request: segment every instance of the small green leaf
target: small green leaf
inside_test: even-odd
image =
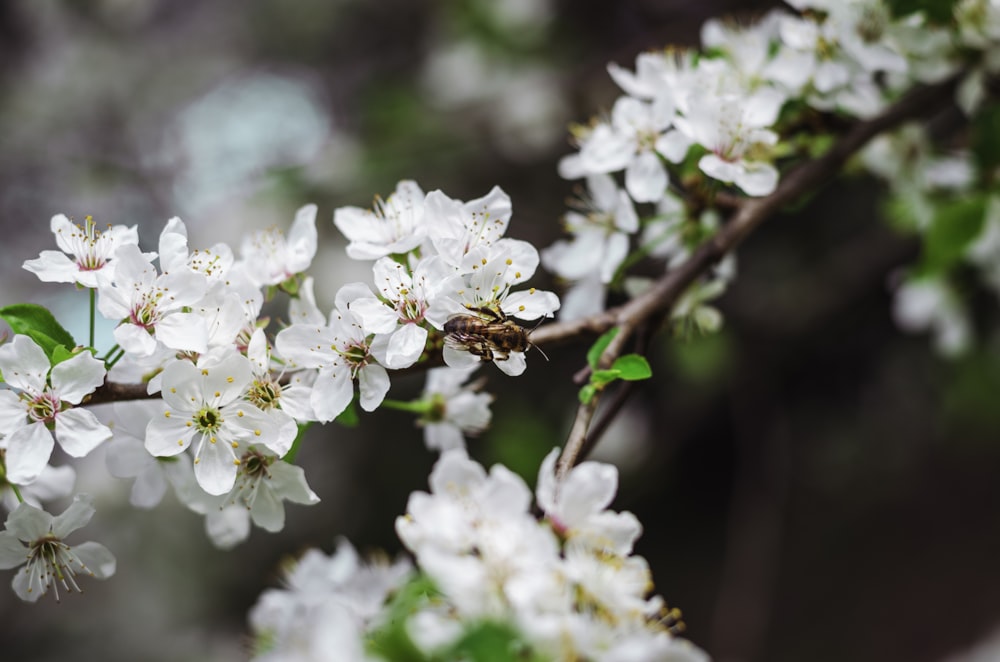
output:
[[[27,335],[34,338],[45,349],[39,339],[32,335],[32,331],[42,334],[53,343],[47,353],[58,344],[71,349],[77,345],[72,335],[59,324],[49,310],[36,304],[22,303],[0,308],[0,317],[10,325],[14,333]]]
[[[581,403],[585,405],[590,403],[593,399],[597,392],[597,387],[592,384],[587,384],[580,389],[578,397]]]
[[[587,353],[587,361],[592,370],[595,370],[601,355],[610,343],[616,336],[620,330],[617,326],[602,334]]]
[[[644,357],[638,354],[629,354],[619,357],[613,364],[612,369],[618,371],[620,379],[630,381],[634,381],[647,379],[652,376],[652,372],[648,362]]]
[[[594,370],[591,376],[591,384],[592,384],[599,388],[622,377],[619,369],[613,368],[608,370]]]
[[[74,355],[72,351],[63,345],[56,345],[53,350],[50,356],[51,365],[54,366],[73,357]]]

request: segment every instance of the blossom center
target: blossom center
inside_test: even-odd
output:
[[[219,409],[208,407],[204,407],[194,414],[193,418],[199,432],[210,434],[215,433],[220,427],[224,420]]]
[[[258,408],[262,410],[268,410],[278,408],[281,394],[281,386],[276,382],[268,378],[254,380],[247,394],[247,399]]]
[[[41,422],[48,423],[54,421],[57,413],[60,411],[60,401],[55,395],[48,391],[29,399],[27,411],[29,418],[36,422]]]

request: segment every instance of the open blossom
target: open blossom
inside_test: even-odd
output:
[[[427,447],[441,452],[465,446],[464,435],[474,435],[480,433],[490,424],[491,416],[489,406],[493,399],[492,394],[479,392],[476,384],[464,384],[477,367],[459,369],[447,367],[429,370],[422,399],[430,402],[430,411],[420,419]]]
[[[271,228],[245,237],[241,246],[241,262],[244,271],[258,286],[269,285],[277,285],[309,268],[317,249],[317,233],[315,223],[317,208],[313,203],[302,207],[297,212],[287,237],[278,228]]]
[[[425,220],[428,236],[433,248],[446,264],[455,267],[461,267],[466,261],[467,255],[476,247],[488,247],[505,235],[512,213],[511,199],[500,187],[494,187],[483,197],[466,202],[450,198],[441,191],[433,191],[427,195],[425,203]]]
[[[307,551],[285,574],[282,588],[266,590],[249,613],[250,625],[264,643],[264,650],[254,658],[257,662],[269,661],[310,660],[316,662],[342,660],[351,662],[372,659],[365,655],[363,637],[368,630],[379,625],[385,601],[413,575],[410,564],[404,560],[390,564],[385,562],[363,562],[347,539],[339,539],[335,554],[327,555],[315,549]]]
[[[398,183],[395,192],[386,199],[376,198],[373,209],[369,210],[348,206],[335,210],[334,224],[350,241],[346,250],[349,257],[362,260],[375,259],[389,255],[406,253],[418,247],[425,238],[424,217],[424,193],[415,181],[405,180]]]
[[[60,251],[43,250],[37,259],[24,261],[23,268],[34,273],[44,282],[75,282],[85,287],[94,288],[101,282],[109,282],[113,276],[115,252],[119,246],[129,244],[138,245],[137,226],[127,227],[123,225],[110,226],[103,232],[97,229],[96,223],[88,216],[83,227],[73,224],[63,213],[51,217],[50,226]]]
[[[46,467],[54,447],[54,439],[72,457],[83,457],[111,436],[111,432],[90,411],[74,407],[104,382],[105,372],[104,364],[85,351],[53,366],[41,348],[29,337],[17,334],[11,342],[0,347],[0,369],[7,384],[17,390],[0,390],[0,431],[3,435],[0,447],[6,448],[6,466],[7,480],[15,484],[27,484],[35,480]]]
[[[64,592],[83,592],[76,581],[78,576],[87,575],[104,580],[114,574],[116,567],[115,557],[102,545],[95,542],[86,542],[71,547],[63,541],[72,532],[88,523],[95,511],[89,495],[78,495],[70,506],[60,515],[55,517],[27,503],[20,504],[7,518],[4,532],[0,532],[0,569],[9,569],[24,565],[15,575],[12,584],[14,591],[22,600],[33,602],[52,589],[59,601],[60,586]]]
[[[437,302],[449,315],[464,314],[478,315],[487,321],[500,316],[532,320],[542,317],[551,317],[561,304],[554,293],[533,288],[512,292],[511,287],[530,279],[540,261],[537,249],[527,242],[510,239],[501,239],[490,245],[479,246],[465,256],[459,273],[441,284]],[[446,344],[443,351],[444,360],[451,367],[459,368],[477,365],[482,358],[460,347]],[[526,366],[524,351],[509,351],[506,358],[493,361],[504,374],[514,376],[521,374]]]
[[[597,551],[605,551],[624,556],[631,553],[634,542],[640,535],[642,530],[637,518],[629,512],[617,513],[607,510],[617,492],[618,484],[618,471],[613,465],[594,462],[584,462],[573,468],[561,482],[556,479],[555,468],[559,453],[557,448],[547,455],[540,469],[536,491],[538,504],[557,532],[564,538]]]
[[[751,196],[764,196],[774,191],[778,181],[778,172],[774,166],[756,155],[777,143],[778,136],[768,128],[774,120],[775,106],[769,102],[755,104],[740,95],[703,92],[691,100],[692,113],[676,120],[677,128],[694,142],[703,146],[710,152],[699,159],[699,168],[710,177],[736,185]]]
[[[154,456],[176,456],[194,444],[195,476],[199,485],[209,494],[220,495],[232,489],[239,470],[244,446],[254,443],[269,444],[278,443],[280,436],[272,420],[243,397],[252,380],[249,360],[233,351],[223,355],[202,357],[198,365],[180,359],[170,364],[163,370],[162,395],[168,410],[149,421],[146,433],[146,447]]]
[[[319,497],[308,487],[303,468],[284,462],[263,447],[251,446],[240,457],[240,470],[232,490],[206,510],[206,527],[214,543],[219,547],[227,548],[245,540],[249,533],[249,520],[260,528],[273,533],[283,530],[285,520],[284,502],[311,505],[319,502]]]
[[[152,400],[114,403],[106,417],[113,428],[114,437],[108,442],[105,457],[109,473],[119,479],[134,479],[128,501],[137,508],[150,509],[158,506],[170,485],[179,491],[187,485],[195,483],[190,459],[186,456],[160,457],[153,456],[145,447],[146,430],[149,420],[163,416],[166,407],[161,399]]]
[[[116,341],[126,352],[142,356],[153,355],[160,343],[171,349],[186,351],[203,352],[207,350],[208,332],[204,319],[192,312],[186,312],[185,308],[197,303],[205,294],[207,283],[202,275],[186,269],[159,274],[148,258],[142,254],[136,246],[126,245],[116,251],[117,264],[113,285],[99,287],[98,308],[102,315],[111,320],[121,320],[113,332]]]
[[[336,303],[328,325],[306,324],[294,324],[278,333],[275,339],[276,348],[282,357],[290,363],[292,368],[316,369],[318,373],[314,382],[310,402],[318,420],[325,422],[333,420],[345,410],[354,395],[354,379],[358,382],[360,394],[359,402],[365,411],[373,411],[381,403],[389,389],[390,382],[386,369],[375,360],[375,342],[386,342],[384,338],[370,341],[359,317],[350,310],[350,302],[371,293],[362,282],[342,287],[336,297]]]
[[[431,300],[442,279],[453,271],[444,266],[436,255],[418,262],[412,271],[403,265],[388,257],[378,259],[373,266],[374,281],[380,296],[367,293],[353,299],[349,304],[349,309],[359,317],[365,330],[383,336],[386,342],[379,344],[384,351],[375,356],[388,368],[395,369],[407,368],[415,363],[424,350],[429,333],[423,324],[429,314],[433,316],[431,309]],[[437,324],[441,325],[446,320],[436,317]]]
[[[580,201],[581,211],[569,211],[565,217],[565,225],[572,238],[558,241],[542,253],[542,260],[547,269],[564,278],[578,280],[585,278],[597,268],[601,283],[609,283],[628,253],[629,235],[638,229],[639,221],[633,204],[626,193],[618,187],[609,175],[592,175],[587,178],[589,195]]]
[[[622,660],[700,662],[708,659],[700,650],[673,636],[671,625],[680,614],[667,609],[661,597],[647,595],[652,582],[648,565],[643,558],[629,555],[640,528],[633,515],[606,510],[617,487],[617,470],[612,466],[586,462],[557,487],[554,481],[555,451],[541,469],[538,502],[547,512],[548,520],[540,523],[530,514],[531,493],[521,478],[501,466],[495,466],[488,472],[459,449],[443,452],[430,477],[430,493],[414,492],[409,499],[406,516],[397,519],[396,530],[403,543],[415,556],[419,567],[441,591],[442,598],[422,605],[406,624],[414,643],[431,657],[460,637],[468,625],[485,619],[512,625],[530,650],[546,659],[618,662]]]

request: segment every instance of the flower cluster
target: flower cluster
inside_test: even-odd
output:
[[[608,73],[624,92],[613,104],[610,114],[572,131],[579,150],[560,161],[560,174],[567,179],[586,179],[586,191],[564,221],[570,239],[561,240],[543,252],[544,265],[571,284],[560,315],[568,320],[601,311],[609,285],[622,289],[625,269],[634,259],[650,255],[667,258],[668,269],[716,230],[714,199],[723,183],[751,196],[765,196],[775,191],[780,178],[775,162],[821,137],[800,130],[817,111],[866,118],[877,113],[913,83],[937,81],[954,72],[959,64],[949,31],[928,21],[921,13],[895,18],[882,0],[788,0],[800,14],[776,8],[750,26],[710,19],[702,28],[702,53],[672,50],[641,53],[632,70],[610,63]],[[722,292],[732,268],[715,274],[713,288]],[[637,214],[636,206],[650,206],[650,214]],[[638,235],[637,248],[630,250],[630,236]],[[622,189],[612,176],[622,171]]]
[[[617,490],[617,471],[613,466],[591,462],[580,464],[560,483],[554,473],[557,450],[549,454],[541,468],[535,497],[544,517],[540,521],[531,514],[532,493],[522,479],[500,465],[487,471],[459,449],[444,452],[430,476],[431,493],[413,492],[405,515],[397,519],[396,529],[405,546],[413,553],[420,575],[414,574],[406,564],[361,566],[352,548],[342,541],[333,557],[309,551],[287,576],[288,589],[266,591],[250,614],[261,652],[257,659],[370,660],[389,659],[403,637],[412,651],[408,659],[462,659],[462,649],[489,627],[504,635],[516,659],[675,661],[699,662],[708,658],[697,648],[673,635],[681,628],[678,611],[668,609],[660,597],[649,597],[652,579],[645,560],[631,553],[642,526],[631,513],[607,510]]]
[[[529,243],[504,237],[512,213],[509,196],[496,187],[485,197],[465,203],[435,191],[427,195],[413,182],[405,181],[372,211],[348,207],[336,211],[334,222],[349,238],[348,256],[373,260],[373,286],[358,282],[341,287],[329,317],[316,307],[312,279],[305,274],[317,250],[316,205],[301,207],[287,235],[274,228],[244,238],[239,256],[227,243],[191,251],[184,222],[173,217],[161,232],[155,253],[140,250],[136,227],[114,226],[101,233],[89,217],[81,228],[62,215],[54,217],[51,226],[62,252],[46,251],[23,265],[44,281],[71,282],[90,289],[98,312],[115,323],[113,347],[99,360],[95,350],[81,348],[57,322],[34,312],[22,321],[24,330],[0,348],[0,370],[9,389],[0,391],[0,447],[10,500],[35,502],[72,493],[72,468],[48,466],[56,442],[72,457],[83,457],[106,442],[109,472],[134,481],[131,498],[136,507],[153,508],[170,489],[192,510],[205,516],[207,533],[218,546],[229,547],[247,538],[251,523],[271,532],[284,527],[284,502],[311,504],[318,501],[301,468],[291,465],[301,428],[337,418],[351,404],[357,383],[359,405],[368,412],[382,404],[389,389],[389,371],[404,368],[441,347],[447,321],[456,314],[479,320],[477,342],[451,343],[444,349],[445,362],[461,367],[432,370],[424,398],[413,403],[393,403],[419,414],[430,448],[462,448],[465,434],[475,434],[488,425],[490,396],[462,384],[489,355],[507,375],[524,372],[526,345],[490,351],[489,324],[527,336],[512,318],[529,320],[552,315],[560,303],[554,293],[519,287],[533,275],[540,257]],[[97,415],[82,406],[110,373],[114,381],[144,384],[151,401],[117,402]],[[263,302],[282,291],[292,296],[285,326],[269,340]]]

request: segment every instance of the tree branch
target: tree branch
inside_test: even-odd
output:
[[[638,325],[659,315],[666,315],[677,300],[692,283],[737,246],[762,223],[783,207],[831,179],[837,174],[849,158],[874,137],[911,119],[927,116],[950,105],[960,76],[956,75],[941,83],[916,88],[874,118],[854,124],[824,155],[794,167],[782,177],[775,191],[766,197],[745,199],[720,231],[696,249],[685,262],[659,279],[645,292],[621,306],[584,319],[542,326],[532,334],[532,342],[537,345],[558,344],[588,333],[600,334],[615,326],[621,330],[601,355],[600,367],[608,367],[619,355]],[[581,406],[559,462],[559,475],[564,476],[582,457],[581,451],[587,438],[587,429],[578,423],[590,421],[599,399],[595,397]]]

